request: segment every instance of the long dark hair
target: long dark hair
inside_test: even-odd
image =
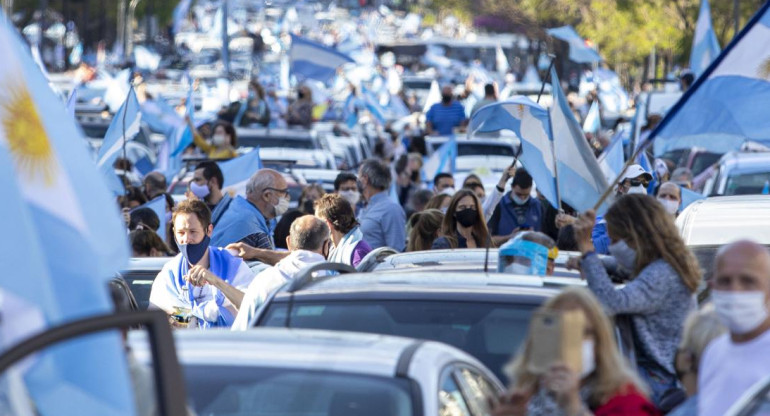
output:
[[[467,196],[473,199],[478,218],[472,229],[472,235],[478,248],[490,246],[490,241],[489,232],[483,215],[483,211],[480,202],[476,196],[471,190],[465,189],[461,189],[454,194],[448,208],[442,224],[441,233],[449,242],[452,248],[457,248],[458,244],[457,235],[457,222],[455,215],[459,201]]]

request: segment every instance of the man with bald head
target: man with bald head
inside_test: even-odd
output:
[[[709,344],[703,355],[698,376],[698,412],[700,416],[723,415],[750,387],[770,374],[770,258],[770,250],[758,244],[750,241],[739,241],[723,247],[717,252],[715,270],[710,284],[715,311],[729,331]]]
[[[234,199],[227,210],[222,214],[211,238],[212,245],[221,247],[240,242],[256,248],[273,250],[274,246],[272,235],[275,224],[275,218],[280,216],[288,210],[290,199],[287,182],[279,172],[271,169],[261,169],[250,178],[246,186],[246,197],[238,196]]]
[[[678,185],[672,182],[664,182],[658,189],[656,196],[658,201],[661,203],[669,214],[676,216],[681,205],[682,200],[681,193],[682,195],[681,189]]]
[[[281,260],[274,266],[259,273],[248,287],[240,305],[239,312],[231,329],[236,330],[248,330],[248,325],[261,305],[264,304],[270,294],[295,277],[298,272],[311,265],[325,261],[329,251],[331,239],[329,228],[323,220],[311,215],[305,215],[295,220],[290,227],[290,232],[286,239],[286,243],[290,254]]]

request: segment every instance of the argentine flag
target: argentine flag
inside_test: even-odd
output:
[[[0,322],[0,350],[6,349],[18,338],[75,320],[114,312],[114,306],[108,290],[108,281],[127,263],[129,254],[125,231],[115,203],[87,150],[80,144],[83,139],[60,99],[55,95],[30,55],[29,50],[8,19],[0,12],[0,55],[4,58],[0,70],[0,81],[3,97],[0,109],[0,191],[4,198],[0,208],[0,227],[6,235],[0,241],[0,312],[4,318]],[[81,338],[74,342],[60,344],[32,357],[23,368],[16,368],[13,373],[26,387],[35,408],[30,410],[25,402],[11,414],[74,415],[135,415],[134,397],[130,386],[124,346],[118,333],[111,332]],[[18,323],[23,321],[31,326],[20,329]]]
[[[260,155],[260,148],[258,145],[250,152],[242,156],[223,162],[217,162],[224,177],[224,189],[232,190],[237,194],[244,195],[247,182],[254,173],[263,168],[263,166]]]
[[[167,224],[166,219],[166,201],[165,196],[161,195],[152,200],[138,207],[130,210],[133,211],[140,208],[149,208],[155,212],[159,219],[159,227],[157,233],[165,242],[166,240],[166,228]]]
[[[654,141],[654,155],[658,157],[671,150],[699,147],[715,153],[725,153],[732,150],[738,150],[745,141],[752,140],[767,144],[770,137],[770,118],[767,113],[770,106],[770,11],[770,3],[765,3],[751,20],[667,114],[657,127],[647,138],[647,143]]]
[[[557,165],[559,191],[562,200],[581,213],[593,207],[608,186],[601,169],[582,132],[579,124],[572,112],[561,88],[557,74],[552,67],[551,76],[553,98],[554,102],[549,111],[551,119],[555,156]]]
[[[428,157],[424,159],[423,170],[426,180],[429,181],[431,186],[434,177],[440,173],[447,173],[454,174],[456,169],[457,146],[456,137],[452,134],[448,140]]]
[[[559,198],[556,183],[555,161],[551,139],[552,137],[548,111],[525,96],[517,96],[509,100],[490,104],[480,109],[471,117],[468,130],[471,136],[478,132],[493,132],[503,130],[509,130],[515,133],[521,140],[522,152],[519,159],[532,177],[539,193],[543,195],[555,207],[559,207]]]
[[[600,128],[600,123],[599,100],[595,99],[591,105],[584,121],[583,127],[583,131],[587,133],[597,134]]]
[[[698,19],[696,25],[692,49],[690,59],[690,68],[696,77],[700,76],[714,59],[719,55],[720,49],[717,38],[712,26],[710,8],[708,0],[702,0]]]
[[[620,174],[623,168],[625,161],[622,136],[617,134],[599,156],[598,161],[600,168],[607,182],[612,183]]]
[[[303,81],[307,79],[312,79],[324,82],[331,80],[335,75],[338,68],[344,64],[355,62],[350,57],[318,43],[299,37],[295,35],[291,35],[292,42],[290,52],[290,62],[291,72],[299,81]]]
[[[134,138],[139,132],[141,124],[141,118],[140,107],[134,89],[130,88],[125,101],[113,118],[102,142],[97,158],[97,165],[104,176],[108,181],[109,186],[114,194],[120,194],[124,192],[123,184],[118,179],[113,169],[113,165],[117,158],[122,154],[122,150],[126,142]]]

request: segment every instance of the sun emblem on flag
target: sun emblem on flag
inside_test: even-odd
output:
[[[22,84],[8,88],[8,94],[3,97],[0,103],[3,109],[2,124],[10,154],[16,165],[16,169],[19,174],[29,175],[29,179],[42,179],[44,183],[49,184],[53,183],[53,152],[52,147],[30,92]]]
[[[525,106],[522,104],[517,105],[518,113],[520,119],[524,117],[525,111]]]
[[[766,58],[760,65],[758,69],[758,76],[761,78],[766,79],[770,79],[770,58]]]

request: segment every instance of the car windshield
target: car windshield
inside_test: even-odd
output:
[[[259,368],[238,365],[228,366],[194,365],[187,364],[184,369],[189,399],[196,414],[209,416],[240,415],[344,416],[363,415],[371,416],[410,415],[414,414],[407,380],[350,374],[276,368]]]
[[[691,170],[694,176],[696,176],[700,174],[708,168],[718,162],[722,156],[721,154],[707,152],[703,152],[696,155],[693,161]]]
[[[458,145],[458,156],[483,156],[490,155],[514,158],[514,151],[511,146],[503,145],[477,144],[471,143],[462,143]]]
[[[728,178],[726,187],[725,188],[725,195],[736,195],[759,194],[764,194],[766,188],[770,189],[770,172],[758,172],[754,173],[732,176]]]
[[[366,300],[368,301],[295,302],[289,321],[290,327],[366,332],[433,340],[445,343],[461,349],[476,357],[500,378],[504,379],[502,369],[507,361],[517,350],[525,338],[531,313],[539,305],[531,304],[505,304],[491,303],[385,300]],[[282,303],[272,303],[260,325],[282,327],[286,324],[287,305]]]
[[[315,149],[313,142],[309,137],[307,140],[302,139],[289,139],[285,137],[269,136],[271,137],[240,135],[238,138],[238,146],[253,147],[259,146],[262,148],[280,148],[303,149]]]

